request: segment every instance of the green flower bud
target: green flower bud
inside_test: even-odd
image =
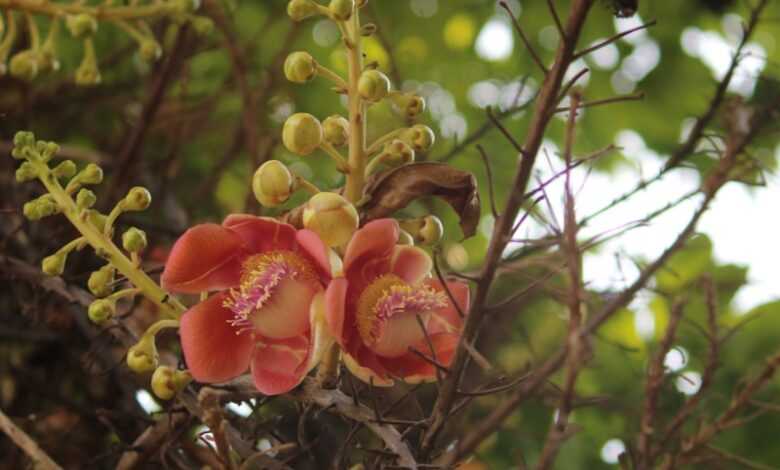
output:
[[[32,180],[38,177],[38,171],[32,163],[28,162],[23,162],[19,168],[17,169],[15,174],[17,182],[24,182]]]
[[[97,165],[93,163],[89,163],[76,177],[81,184],[98,184],[102,182],[103,178],[103,172],[101,168]]]
[[[317,4],[312,0],[290,0],[287,9],[287,13],[292,20],[297,22],[321,13]]]
[[[418,233],[418,237],[421,243],[430,245],[437,243],[442,239],[444,231],[443,225],[440,219],[432,214],[423,218],[423,225]]]
[[[329,7],[330,12],[332,17],[333,18],[339,21],[344,21],[349,20],[352,15],[353,10],[355,6],[354,0],[331,0]]]
[[[392,97],[395,104],[407,118],[414,118],[424,112],[426,105],[423,97],[413,94],[396,94]]]
[[[317,63],[313,57],[307,52],[298,51],[288,55],[284,64],[284,69],[285,77],[290,81],[296,83],[305,83],[316,77],[317,73]]]
[[[128,350],[127,357],[127,366],[133,371],[140,374],[150,372],[156,368],[159,360],[155,343],[155,339],[154,335],[144,335],[137,343]]]
[[[262,206],[269,207],[276,207],[287,201],[293,192],[293,184],[294,180],[292,175],[288,168],[281,162],[277,160],[269,160],[260,166],[256,171],[252,180],[252,188],[255,196]]]
[[[65,160],[55,167],[52,171],[53,175],[58,178],[69,178],[73,177],[76,173],[76,166],[74,162],[70,160]]]
[[[131,211],[141,211],[147,209],[151,203],[151,195],[147,189],[143,187],[138,186],[130,189],[130,190],[125,198],[122,202],[124,210]]]
[[[159,43],[153,39],[147,39],[142,42],[139,46],[138,52],[141,59],[145,62],[152,63],[156,61],[161,57],[162,53],[162,49]]]
[[[9,66],[10,74],[16,78],[26,81],[31,81],[36,78],[40,70],[40,62],[37,52],[32,50],[25,50],[16,54],[11,58]]]
[[[27,147],[31,146],[35,144],[35,137],[33,133],[28,131],[18,131],[14,136],[14,141],[13,139],[14,146],[20,148]]]
[[[435,142],[435,134],[429,127],[421,124],[417,124],[402,133],[401,138],[410,145],[411,145],[414,150],[418,152],[424,152],[430,149]]]
[[[392,141],[385,145],[383,152],[383,163],[393,166],[398,166],[413,162],[415,158],[415,151],[408,143],[399,139],[395,139]]]
[[[78,193],[76,197],[76,204],[79,209],[88,209],[92,207],[95,203],[97,198],[94,192],[88,189],[82,188]]]
[[[333,115],[323,120],[323,125],[324,137],[327,142],[336,147],[342,146],[346,144],[349,138],[349,129],[350,131],[349,121],[345,118],[339,115]]]
[[[323,129],[319,120],[311,114],[305,113],[296,113],[289,117],[285,123],[283,128],[282,139],[285,146],[288,150],[298,155],[303,156],[309,155],[317,149],[321,144],[324,137]]]
[[[84,13],[66,16],[66,26],[72,36],[76,38],[83,38],[91,36],[98,30],[98,23],[94,16]]]
[[[210,34],[214,28],[214,22],[210,18],[202,16],[198,16],[191,19],[191,24],[196,34],[203,36]]]
[[[145,232],[135,227],[132,227],[122,234],[122,241],[123,247],[127,252],[136,253],[141,251],[147,247],[147,238]]]
[[[67,258],[67,253],[62,252],[58,252],[46,257],[42,261],[42,271],[46,274],[50,276],[59,276],[63,273]]]
[[[332,192],[321,192],[314,195],[308,202],[303,213],[303,223],[305,227],[317,233],[326,244],[332,247],[341,246],[347,243],[359,226],[359,217],[357,211],[353,205],[340,195]]]
[[[389,93],[391,84],[389,78],[384,74],[377,70],[366,70],[361,75],[358,82],[358,91],[360,96],[365,100],[372,103],[378,102],[385,98]]]
[[[193,12],[200,8],[200,0],[169,0],[170,4],[173,6],[174,14],[185,15]]]
[[[25,217],[32,221],[39,220],[43,218],[59,212],[59,207],[54,199],[49,193],[24,204],[23,209],[23,213]]]
[[[116,302],[111,299],[97,299],[90,304],[88,308],[88,317],[94,324],[100,325],[104,323],[115,315],[116,311]]]
[[[55,155],[58,153],[60,148],[59,145],[53,142],[47,142],[39,141],[36,143],[36,147],[42,161],[47,162]]]
[[[76,84],[80,86],[92,86],[97,85],[101,82],[102,78],[99,70],[95,64],[88,61],[83,61],[76,71],[74,79]]]
[[[414,240],[412,236],[405,230],[401,229],[399,232],[399,238],[397,244],[400,245],[414,245]]]
[[[112,284],[115,279],[115,269],[111,264],[107,264],[98,270],[93,272],[90,276],[87,284],[90,292],[97,297],[105,297],[111,294],[112,290]]]
[[[151,386],[152,390],[157,397],[163,400],[170,400],[179,392],[187,386],[192,379],[191,375],[186,371],[180,371],[168,366],[159,366],[153,373],[151,381]]]

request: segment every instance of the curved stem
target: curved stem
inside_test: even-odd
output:
[[[390,132],[379,138],[370,145],[366,151],[366,155],[369,156],[374,154],[379,151],[382,145],[400,136],[408,128],[400,128]]]
[[[321,76],[328,79],[334,83],[339,87],[345,90],[348,88],[347,82],[340,76],[336,73],[326,67],[323,66],[318,63],[316,66],[317,68],[317,73]]]

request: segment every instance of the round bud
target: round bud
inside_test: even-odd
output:
[[[203,16],[198,16],[191,19],[190,23],[197,34],[203,36],[210,34],[213,30],[214,26],[214,22],[210,18]]]
[[[101,168],[97,165],[93,163],[89,163],[79,174],[78,177],[78,181],[83,184],[98,184],[102,182],[103,178],[103,172]]]
[[[296,113],[289,117],[283,126],[282,139],[285,146],[288,150],[298,155],[303,156],[309,155],[321,145],[324,136],[322,126],[319,120],[311,114],[305,113]]]
[[[437,243],[442,239],[444,231],[442,222],[439,218],[433,215],[429,215],[423,218],[423,224],[418,233],[418,240],[424,244],[433,244]]]
[[[88,209],[92,207],[95,203],[97,198],[94,192],[86,188],[82,188],[78,193],[76,197],[76,203],[79,209]]]
[[[424,152],[430,149],[435,142],[435,135],[432,129],[427,126],[421,124],[417,124],[405,131],[401,137],[405,141],[414,148],[415,151]]]
[[[346,21],[351,17],[355,4],[354,0],[331,0],[329,7],[330,12],[333,19],[340,21]]]
[[[66,16],[66,26],[72,36],[76,38],[82,38],[91,36],[98,30],[98,22],[93,16],[85,13]]]
[[[55,167],[52,171],[55,177],[60,178],[69,178],[73,177],[76,173],[76,166],[74,162],[70,160],[65,160]]]
[[[127,195],[123,201],[123,209],[130,211],[141,211],[147,209],[151,203],[151,195],[147,189],[143,187],[138,186],[130,189]]]
[[[59,209],[57,204],[51,195],[47,194],[24,204],[23,209],[23,213],[25,217],[32,221],[38,220],[57,213]]]
[[[41,149],[39,151],[41,157],[44,161],[48,162],[52,157],[58,153],[60,148],[59,145],[53,142],[42,142],[42,141],[38,144],[43,144]]]
[[[132,226],[131,228],[124,232],[122,236],[122,241],[123,247],[127,252],[136,253],[141,251],[147,247],[147,238],[145,232]]]
[[[390,90],[390,79],[384,74],[377,70],[366,70],[361,75],[358,82],[358,91],[360,96],[365,100],[372,103],[380,101],[386,97]]]
[[[48,256],[42,260],[42,271],[46,274],[52,276],[59,276],[63,273],[67,257],[66,253],[55,253],[55,254]]]
[[[305,83],[316,77],[317,73],[317,64],[314,58],[308,52],[298,51],[288,55],[284,64],[284,72],[287,79],[292,82],[297,83]]]
[[[326,244],[332,247],[341,246],[347,243],[358,228],[359,218],[357,211],[353,205],[340,195],[332,192],[321,192],[314,195],[308,202],[303,213],[303,223],[305,227],[317,233]]]
[[[400,166],[400,165],[413,162],[415,158],[415,151],[409,144],[399,139],[395,139],[387,144],[386,143],[383,153],[383,163],[393,166]]]
[[[157,367],[158,361],[158,355],[154,340],[154,336],[143,336],[140,341],[129,349],[127,355],[127,364],[130,369],[137,373],[144,373],[152,371]]]
[[[38,175],[38,171],[32,163],[28,162],[23,162],[20,167],[16,171],[15,176],[17,182],[24,182],[29,181],[35,179]]]
[[[405,230],[401,229],[399,232],[399,238],[397,244],[400,245],[414,245],[414,240],[412,236]]]
[[[276,207],[287,201],[293,192],[293,176],[287,167],[281,162],[277,160],[269,160],[260,166],[256,171],[252,180],[252,188],[255,196],[260,204],[266,207]]]
[[[96,66],[96,65],[89,61],[85,61],[76,69],[74,80],[77,85],[82,86],[91,86],[98,85],[102,79],[100,72]]]
[[[288,14],[293,21],[300,21],[320,13],[318,6],[313,0],[291,0],[288,4],[287,11]]]
[[[192,379],[191,375],[185,371],[180,371],[168,366],[159,366],[152,375],[151,382],[151,386],[152,390],[157,397],[163,400],[170,400],[189,383]]]
[[[402,107],[402,109],[406,117],[413,118],[419,115],[424,112],[426,106],[425,101],[421,96],[415,95],[407,95]]]
[[[108,299],[97,299],[90,304],[88,308],[88,316],[91,321],[97,325],[101,325],[114,316],[116,309],[115,301]]]
[[[346,144],[349,138],[349,129],[350,131],[349,121],[345,118],[339,115],[332,115],[324,120],[323,123],[324,137],[327,142],[336,147],[342,146]]]
[[[30,81],[37,77],[40,70],[40,66],[37,53],[32,50],[26,50],[16,54],[11,58],[9,66],[10,74],[16,78],[26,81]]]
[[[469,260],[469,256],[467,251],[463,245],[459,243],[454,243],[445,248],[444,252],[444,256],[447,263],[453,270],[463,270],[468,266]]]
[[[112,291],[112,286],[110,285],[114,282],[115,276],[115,270],[113,266],[108,264],[98,270],[93,272],[88,279],[88,287],[91,293],[97,297],[104,297],[110,295]]]
[[[152,63],[156,61],[161,57],[162,53],[162,49],[159,43],[152,39],[145,39],[139,46],[139,56],[144,62]]]
[[[19,148],[31,146],[35,144],[35,137],[33,133],[28,131],[18,131],[14,136],[13,142],[15,147],[19,147]]]

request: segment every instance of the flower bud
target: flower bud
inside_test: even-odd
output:
[[[73,177],[76,173],[76,166],[74,162],[70,160],[65,160],[55,167],[52,171],[53,175],[58,178],[69,178]]]
[[[414,245],[414,240],[412,236],[405,230],[401,229],[399,232],[399,238],[397,244],[400,245]]]
[[[154,335],[144,335],[137,343],[128,350],[127,355],[127,366],[133,371],[140,374],[152,371],[157,367],[158,361],[158,355],[155,343],[155,339]]]
[[[138,49],[139,57],[145,62],[152,63],[156,61],[161,57],[162,53],[162,49],[159,43],[153,39],[145,39],[139,46],[139,51]]]
[[[407,130],[402,134],[401,138],[410,145],[418,152],[424,152],[430,149],[435,142],[435,135],[429,127],[421,124],[417,124]]]
[[[353,205],[340,195],[332,192],[321,192],[314,195],[308,202],[303,213],[303,223],[305,227],[317,233],[327,245],[333,247],[343,245],[350,240],[353,234],[358,229],[359,219],[357,211]]]
[[[40,64],[38,58],[37,52],[32,50],[26,50],[18,53],[13,56],[10,61],[9,68],[10,74],[16,78],[26,81],[32,81],[38,74],[40,70]]]
[[[288,3],[287,12],[288,14],[293,21],[300,21],[320,13],[318,6],[313,0],[292,0]]]
[[[131,188],[127,195],[122,202],[123,209],[129,211],[141,211],[147,209],[151,203],[151,195],[147,189],[143,187],[138,186]]]
[[[463,270],[469,265],[469,256],[467,251],[463,245],[459,243],[454,243],[445,248],[444,253],[444,257],[448,265],[454,270]]]
[[[78,180],[81,184],[98,184],[102,182],[103,178],[103,172],[101,168],[97,165],[93,163],[89,163],[77,176]]]
[[[66,26],[72,36],[76,38],[82,38],[91,36],[98,30],[98,23],[93,16],[85,13],[66,16]]]
[[[39,220],[43,218],[54,214],[58,212],[59,208],[55,200],[49,193],[24,204],[23,209],[23,213],[25,217],[32,221]]]
[[[97,198],[94,192],[86,188],[82,188],[78,193],[76,197],[76,204],[79,209],[88,209],[92,207],[95,203]]]
[[[32,163],[28,162],[23,162],[20,167],[16,170],[15,177],[16,177],[16,181],[21,183],[35,179],[38,175],[38,171]]]
[[[191,24],[196,33],[197,34],[203,36],[210,34],[213,30],[214,26],[214,22],[210,18],[203,16],[198,16],[191,19]]]
[[[297,83],[305,83],[316,77],[317,73],[317,63],[313,57],[307,52],[299,51],[288,55],[284,64],[284,72],[287,79],[292,82]]]
[[[116,311],[116,304],[114,300],[110,299],[97,299],[90,304],[88,308],[88,316],[91,321],[97,325],[101,325],[114,316]]]
[[[47,162],[55,155],[58,153],[60,148],[59,145],[53,142],[48,142],[38,141],[36,144],[37,149],[42,161]]]
[[[354,0],[331,0],[329,7],[330,12],[333,19],[340,21],[344,21],[348,20],[351,16],[355,5]]]
[[[168,0],[173,7],[174,13],[178,15],[183,15],[191,13],[195,11],[199,8],[201,3],[200,0]]]
[[[298,155],[303,156],[309,155],[321,145],[324,136],[322,126],[319,120],[311,114],[305,113],[296,113],[289,117],[285,123],[283,129],[282,137],[285,147],[290,151]]]
[[[157,397],[163,400],[170,400],[189,383],[192,379],[191,375],[186,371],[180,371],[168,366],[159,366],[153,373],[151,381],[151,386],[152,390]]]
[[[91,274],[87,284],[90,292],[97,297],[104,297],[110,295],[112,291],[112,286],[110,285],[114,282],[115,276],[115,269],[111,264],[107,264]]]
[[[75,83],[80,86],[92,86],[97,85],[101,82],[102,78],[99,70],[95,64],[88,61],[83,61],[76,71],[74,78]]]
[[[429,215],[423,218],[423,225],[418,233],[418,238],[421,243],[430,245],[437,243],[442,239],[444,231],[442,222],[439,218],[433,215]]]
[[[393,97],[394,102],[407,118],[414,118],[424,112],[426,104],[423,97],[413,94],[398,94]]]
[[[277,160],[269,160],[260,166],[256,171],[252,180],[252,189],[256,198],[260,204],[266,207],[276,207],[287,201],[293,192],[293,176],[287,167],[281,162]]]
[[[400,166],[400,165],[413,162],[415,158],[415,151],[409,144],[399,139],[395,139],[392,141],[385,145],[381,158],[384,163],[391,166]]]
[[[349,138],[349,121],[345,118],[339,115],[332,115],[324,120],[323,123],[324,137],[326,141],[335,147],[339,147],[345,145]]]
[[[358,82],[358,91],[360,96],[365,100],[372,103],[378,102],[385,98],[389,92],[390,88],[390,79],[384,74],[377,70],[366,70],[361,75]]]
[[[63,273],[67,258],[67,253],[63,252],[58,252],[46,257],[42,261],[42,271],[46,274],[50,276],[59,276]]]
[[[22,148],[31,146],[35,144],[35,137],[33,133],[28,131],[18,131],[14,136],[13,142],[15,147]]]
[[[132,226],[131,228],[124,232],[122,236],[122,241],[123,247],[127,252],[136,253],[141,251],[147,247],[147,238],[145,232]]]

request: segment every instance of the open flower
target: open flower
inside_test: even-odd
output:
[[[191,228],[179,238],[172,249],[161,279],[163,287],[172,291],[186,293],[218,291],[188,310],[181,319],[180,333],[183,352],[191,374],[196,381],[211,383],[227,381],[251,369],[256,386],[260,392],[270,395],[284,393],[296,386],[317,363],[328,341],[324,328],[324,287],[331,278],[330,251],[317,235],[309,230],[300,230],[272,219],[245,215],[229,215],[221,225],[203,224]]]
[[[429,276],[433,262],[423,250],[412,246],[397,244],[400,230],[397,221],[390,219],[381,219],[369,223],[357,231],[347,247],[344,259],[344,276],[331,280],[326,293],[326,313],[329,330],[343,348],[345,365],[358,377],[367,382],[371,381],[376,385],[391,385],[396,377],[410,383],[433,380],[436,376],[436,363],[446,366],[450,364],[462,329],[462,319],[442,284]],[[469,290],[465,282],[449,281],[447,287],[463,313],[468,309]]]

